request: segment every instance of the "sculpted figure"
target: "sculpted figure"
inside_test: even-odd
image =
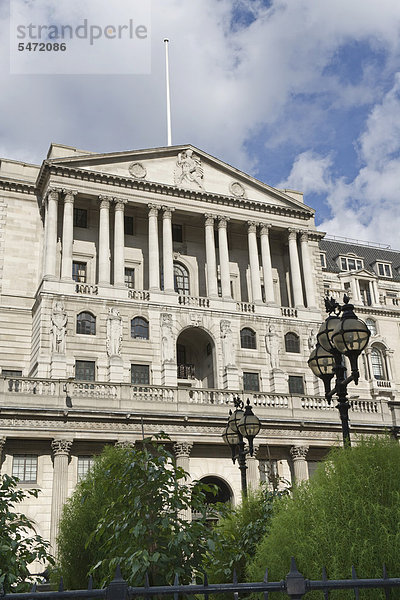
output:
[[[272,325],[267,328],[266,336],[265,337],[266,349],[269,356],[271,368],[274,369],[278,369],[279,367],[280,340],[279,334],[273,330]]]
[[[56,301],[53,305],[51,317],[52,352],[63,354],[65,352],[65,342],[66,334],[67,316],[63,305],[60,301]]]
[[[317,342],[317,338],[314,330],[313,328],[310,332],[310,334],[308,340],[308,346],[310,351],[312,351],[315,347]]]
[[[177,163],[178,168],[175,173],[175,179],[176,185],[195,184],[199,189],[204,189],[203,183],[204,173],[201,165],[201,161],[199,157],[195,155],[191,149],[189,149],[178,154]]]
[[[121,352],[122,338],[122,319],[119,312],[116,308],[110,308],[107,320],[107,352],[108,356],[120,356]]]
[[[173,362],[175,358],[175,346],[174,341],[173,330],[172,315],[168,313],[162,313],[160,318],[161,320],[161,339],[162,361],[163,363],[168,362]]]
[[[224,364],[226,366],[234,366],[234,355],[235,357],[233,336],[231,328],[231,322],[227,320],[221,320],[220,324],[221,340],[223,356]]]

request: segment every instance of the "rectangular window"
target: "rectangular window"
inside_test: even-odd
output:
[[[37,483],[37,462],[38,458],[37,455],[23,454],[19,455],[13,455],[12,476],[18,478],[21,483]]]
[[[133,236],[134,234],[134,223],[133,216],[124,216],[124,231],[125,235],[129,235]]]
[[[320,253],[320,260],[321,266],[322,268],[326,268],[326,257],[325,253]]]
[[[78,283],[86,283],[87,277],[87,264],[83,262],[79,262],[75,261],[73,262],[72,271],[73,269],[72,275],[72,279]]]
[[[18,370],[6,369],[2,369],[1,373],[2,377],[10,377],[8,378],[17,377],[22,377],[22,371]]]
[[[258,391],[260,390],[259,385],[259,375],[258,373],[250,372],[243,372],[243,389],[246,391]]]
[[[304,380],[302,376],[289,376],[289,381],[288,379],[289,387],[289,393],[292,394],[304,394]]]
[[[363,260],[351,257],[341,257],[340,260],[340,265],[342,270],[346,271],[350,271],[359,270],[363,269]]]
[[[150,381],[150,372],[149,365],[131,364],[131,383],[134,385],[149,385]]]
[[[83,228],[87,228],[88,226],[88,212],[86,209],[78,208],[74,208],[74,226],[76,227]]]
[[[391,265],[387,263],[377,263],[378,270],[378,274],[383,277],[386,277],[391,278],[392,276]]]
[[[172,224],[172,236],[173,242],[182,243],[183,241],[183,232],[182,225],[178,224]]]
[[[135,269],[133,268],[125,268],[125,284],[127,287],[132,289],[135,288]]]
[[[75,379],[81,381],[95,381],[95,361],[75,360]]]
[[[86,476],[91,468],[92,468],[94,460],[94,457],[89,455],[85,456],[81,455],[83,456],[78,456],[78,464],[77,477],[78,481],[79,481],[86,477]]]

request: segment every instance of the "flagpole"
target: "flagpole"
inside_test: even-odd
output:
[[[171,119],[171,111],[170,92],[169,69],[169,62],[168,49],[169,39],[165,37],[164,41],[165,45],[165,54],[166,76],[166,93],[167,99],[166,97],[167,103],[166,101],[167,107],[167,146],[172,146]]]

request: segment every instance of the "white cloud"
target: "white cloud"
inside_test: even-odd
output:
[[[279,183],[276,187],[290,189],[297,189],[301,191],[305,194],[310,193],[328,193],[332,188],[332,179],[330,173],[332,165],[332,158],[328,156],[323,157],[311,151],[307,151],[298,155],[295,160],[290,174],[286,180]]]

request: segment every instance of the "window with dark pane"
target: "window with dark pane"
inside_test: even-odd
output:
[[[243,389],[246,391],[259,391],[259,374],[256,372],[244,372],[243,375]]]
[[[95,381],[95,361],[76,360],[75,365],[75,379],[82,381]]]
[[[294,394],[304,394],[304,380],[302,376],[289,376],[288,382],[289,386],[289,393]]]
[[[135,385],[147,385],[150,383],[149,370],[149,365],[135,364],[131,364],[131,383]]]
[[[12,476],[18,478],[21,483],[37,483],[37,463],[38,459],[37,455],[25,454],[18,455],[13,455]]]
[[[256,334],[252,329],[248,328],[243,328],[240,333],[241,347],[247,349],[256,349]]]
[[[17,377],[22,377],[22,370],[4,369],[2,369],[1,374],[2,377],[10,377],[8,378]]]
[[[372,368],[373,374],[375,379],[380,380],[385,380],[386,378],[384,362],[384,359],[381,352],[378,348],[373,347],[371,350],[371,356]]]
[[[125,215],[124,218],[124,231],[125,235],[129,235],[133,236],[134,234],[134,221],[133,216]]]
[[[285,335],[285,348],[286,352],[296,353],[300,353],[300,339],[298,335],[292,332],[290,332]]]
[[[174,288],[176,293],[183,295],[189,295],[190,290],[189,285],[189,274],[186,268],[182,265],[178,263],[174,263]]]
[[[93,465],[94,461],[94,456],[88,455],[80,455],[82,456],[78,456],[78,462],[77,477],[78,481],[79,481],[86,477]]]
[[[77,320],[76,333],[79,334],[92,335],[96,335],[96,317],[89,312],[82,312],[77,316]]]
[[[133,268],[125,268],[125,285],[129,288],[134,289],[135,287],[135,269]]]
[[[74,226],[76,227],[83,228],[87,228],[88,226],[88,212],[86,209],[78,208],[74,208]]]
[[[140,339],[149,340],[149,322],[145,318],[141,317],[134,317],[131,322],[131,337],[136,339]]]
[[[75,282],[82,283],[86,283],[87,275],[87,264],[84,262],[80,262],[74,261],[72,267],[72,278]]]
[[[180,243],[184,242],[183,241],[183,230],[182,225],[178,224],[172,224],[172,236],[173,242]]]

